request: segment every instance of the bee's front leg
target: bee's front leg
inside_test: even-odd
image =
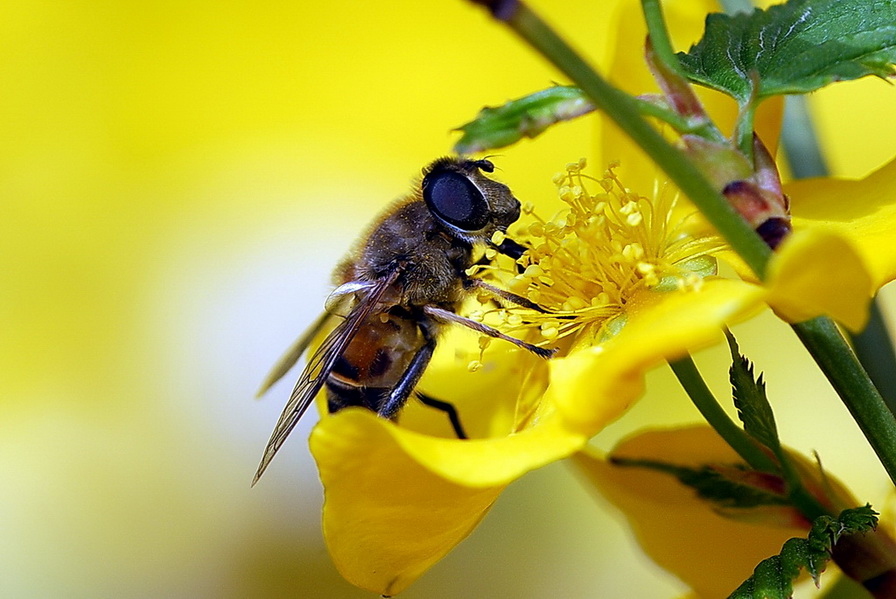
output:
[[[480,279],[469,277],[463,281],[465,289],[480,289],[492,295],[522,307],[546,314],[550,312],[537,304],[522,296],[492,285]]]
[[[549,358],[555,354],[557,349],[549,349],[537,346],[505,334],[492,327],[462,316],[450,311],[430,305],[424,307],[424,312],[435,320],[447,323],[452,323],[459,324],[482,334],[495,338],[501,339],[533,353],[543,358]]]

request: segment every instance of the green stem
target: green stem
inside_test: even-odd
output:
[[[729,14],[734,14],[738,12],[751,12],[754,8],[753,4],[751,0],[721,0],[720,3],[722,6],[724,11]]]
[[[781,144],[793,177],[799,179],[829,176],[829,171],[826,162],[820,150],[820,146],[807,105],[807,97],[800,95],[785,96],[785,103],[781,137]]]
[[[752,165],[753,161],[753,141],[756,104],[752,98],[747,104],[741,106],[735,127],[734,136],[734,142],[736,146],[747,158]],[[756,86],[759,82],[754,82]]]
[[[812,320],[792,325],[797,335],[809,351],[860,427],[892,480],[896,485],[896,420],[853,352],[832,321],[824,316]]]
[[[763,472],[776,473],[780,471],[778,464],[767,454],[728,416],[704,381],[690,355],[687,355],[681,359],[669,362],[671,369],[697,409],[706,420],[739,456],[754,469]]]
[[[659,0],[642,0],[642,7],[649,36],[656,57],[670,69],[682,77],[682,72],[670,40]]]
[[[713,123],[705,120],[685,117],[678,113],[648,100],[636,97],[634,101],[640,114],[658,119],[668,124],[679,134],[692,134],[721,143],[726,140]]]
[[[683,193],[687,195],[758,277],[764,278],[767,263],[770,256],[770,249],[683,153],[664,139],[639,113],[637,103],[628,95],[612,86],[595,72],[574,50],[522,2],[511,0],[480,0],[476,3],[487,5],[495,16],[503,21],[527,42],[555,65],[588,95],[597,107],[613,120],[662,168]]]
[[[861,333],[849,335],[858,358],[883,397],[890,411],[896,414],[896,354],[890,334],[881,309],[878,298],[871,303],[869,323]]]
[[[684,77],[680,64],[672,46],[659,0],[641,0],[642,8],[651,44],[656,58],[672,71],[680,77]],[[755,98],[751,98],[749,102],[741,108],[734,133],[734,144],[752,163],[754,119],[756,104]],[[758,87],[758,80],[754,82],[754,87]]]
[[[824,507],[803,485],[799,475],[786,449],[779,445],[774,451],[781,466],[782,476],[787,485],[789,499],[792,505],[798,509],[807,519],[814,520],[820,516],[825,515],[836,516],[837,513]]]
[[[658,119],[670,125],[677,132],[693,133],[695,130],[699,130],[703,125],[696,126],[686,118],[672,110],[665,108],[647,100],[636,98],[635,99],[640,114]]]

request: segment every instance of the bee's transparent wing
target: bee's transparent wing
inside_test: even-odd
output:
[[[328,324],[336,316],[329,312],[323,312],[293,344],[288,348],[271,369],[256,393],[256,397],[260,397],[292,368],[305,352],[312,341]]]
[[[350,300],[356,293],[369,290],[375,285],[374,283],[353,281],[342,285],[331,293],[326,302],[326,309],[283,354],[269,372],[256,394],[256,398],[260,397],[287,373],[301,357],[315,337],[339,315],[345,316],[349,308]]]
[[[367,291],[363,295],[359,292],[359,299],[349,314],[327,337],[311,358],[300,376],[268,442],[253,481],[253,485],[257,482],[285,440],[294,428],[325,382],[330,372],[353,338],[364,321],[399,275],[400,269],[395,269],[390,275],[363,287]],[[287,356],[294,352],[288,352]]]

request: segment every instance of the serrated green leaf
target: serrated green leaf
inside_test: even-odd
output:
[[[780,444],[773,412],[767,398],[765,386],[761,373],[757,380],[754,376],[754,369],[749,360],[739,353],[739,348],[732,334],[725,331],[732,357],[732,365],[729,372],[729,376],[733,391],[733,399],[740,419],[743,423],[745,432],[758,442],[774,451],[776,455],[780,455]]]
[[[730,595],[728,599],[789,599],[793,592],[792,584],[801,569],[805,569],[813,578],[817,584],[821,573],[830,559],[833,547],[842,536],[871,531],[877,526],[877,513],[867,504],[866,506],[845,510],[836,519],[829,516],[821,516],[815,520],[806,539],[792,538],[785,542],[780,554],[763,560],[754,570],[753,575],[749,578]]]
[[[793,0],[767,9],[733,15],[713,14],[707,16],[704,37],[686,53],[678,53],[681,65],[690,80],[733,96],[743,105],[772,95],[808,93],[836,81],[857,79],[869,75],[884,77],[893,76],[896,59],[896,0]]]
[[[576,86],[555,86],[509,102],[499,107],[484,107],[474,120],[458,128],[464,134],[455,145],[455,151],[461,155],[503,147],[516,142],[525,137],[535,137],[550,126],[558,122],[569,120],[593,111],[595,107],[583,92]]]
[[[702,498],[721,508],[750,508],[771,505],[783,505],[788,503],[787,497],[756,485],[765,479],[751,479],[750,472],[738,465],[726,468],[707,466],[696,468],[649,460],[612,458],[612,463],[617,466],[646,468],[675,476],[682,484],[691,488]]]

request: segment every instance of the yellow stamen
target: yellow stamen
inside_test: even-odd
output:
[[[532,213],[533,221],[523,226],[517,234],[530,248],[519,262],[525,267],[522,274],[504,271],[503,284],[547,310],[543,314],[521,308],[510,308],[501,319],[509,329],[537,329],[537,338],[551,341],[587,330],[598,339],[613,332],[603,328],[611,320],[624,324],[623,314],[641,293],[699,289],[702,277],[688,268],[688,261],[710,257],[723,246],[717,237],[688,235],[686,218],[679,218],[678,197],[662,185],[651,200],[625,188],[610,166],[599,180],[582,173],[585,162],[568,164],[565,172],[554,177],[560,199],[567,204],[566,210],[547,221]],[[499,277],[497,268],[490,273]]]

